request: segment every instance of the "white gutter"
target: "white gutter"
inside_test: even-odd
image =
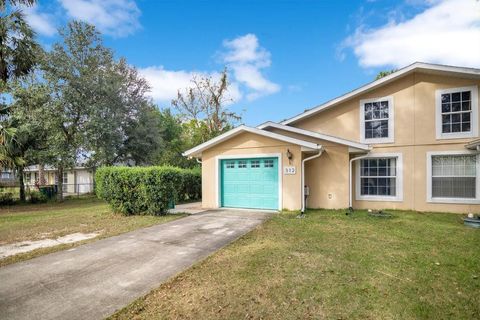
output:
[[[319,149],[319,150],[318,154],[312,156],[304,159],[302,161],[302,166],[301,171],[302,169],[301,176],[301,192],[302,200],[301,198],[302,204],[301,215],[303,215],[305,211],[305,166],[305,162],[317,158],[321,156],[324,150],[325,149],[321,146]]]
[[[369,153],[365,154],[365,155],[357,157],[350,159],[349,174],[349,208],[353,208],[353,203],[352,180],[353,182],[352,176],[353,168],[352,170],[353,163],[354,161],[363,159],[368,157],[369,155]]]

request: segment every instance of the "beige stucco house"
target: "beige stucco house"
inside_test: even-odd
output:
[[[202,162],[203,194],[202,204],[204,208],[232,207],[299,210],[306,206],[311,208],[406,209],[425,211],[445,211],[463,213],[480,211],[480,157],[478,88],[480,84],[480,69],[467,68],[420,63],[415,63],[280,123],[268,122],[255,128],[241,126],[185,152],[185,156],[198,158]]]

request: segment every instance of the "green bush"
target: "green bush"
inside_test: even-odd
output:
[[[179,192],[178,197],[178,201],[188,201],[197,200],[201,198],[201,169],[183,169],[182,172],[182,185],[183,189]]]
[[[103,167],[96,170],[95,181],[95,192],[98,197],[107,201],[115,211],[120,212],[126,215],[141,214],[165,214],[172,202],[200,199],[201,193],[201,176],[200,171],[189,170],[172,167]]]
[[[33,190],[29,192],[29,202],[32,203],[43,203],[47,202],[48,198],[47,195],[44,194],[38,191],[33,191]]]
[[[10,192],[0,192],[0,205],[12,205],[15,203],[14,194]]]

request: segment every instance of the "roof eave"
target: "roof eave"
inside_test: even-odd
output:
[[[473,77],[480,77],[480,69],[433,64],[420,62],[416,62],[380,79],[371,82],[366,84],[343,95],[333,99],[325,103],[312,108],[289,119],[282,121],[281,124],[287,125],[308,117],[330,108],[342,102],[372,90],[378,87],[389,83],[401,77],[403,77],[415,71],[432,72],[443,72],[461,75],[467,75]]]
[[[357,149],[367,151],[371,150],[371,146],[339,137],[333,136],[312,131],[294,127],[281,124],[270,121],[262,124],[257,127],[258,128],[264,130],[269,127],[272,127],[287,131],[296,133],[322,140],[324,140],[348,146]]]
[[[239,134],[243,132],[248,132],[268,137],[274,139],[282,141],[301,146],[302,147],[314,150],[321,148],[321,146],[311,142],[301,140],[287,136],[285,136],[275,133],[270,132],[255,128],[249,127],[242,125],[210,140],[193,148],[186,151],[182,153],[183,156],[188,157],[201,157],[203,151],[208,149]]]

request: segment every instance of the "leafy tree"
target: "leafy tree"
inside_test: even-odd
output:
[[[111,63],[109,68],[106,66],[104,75],[105,79],[102,83],[103,94],[96,101],[86,128],[88,147],[92,154],[90,161],[96,165],[112,165],[119,162],[141,164],[151,164],[151,157],[161,145],[162,141],[159,132],[158,117],[155,113],[155,108],[145,95],[149,88],[145,80],[139,76],[137,70],[127,64],[122,58],[120,61]]]
[[[199,131],[194,134],[200,134],[202,143],[230,129],[233,125],[241,120],[241,116],[233,111],[229,110],[227,105],[233,101],[228,96],[228,90],[229,84],[227,71],[225,68],[217,81],[211,76],[201,77],[195,76],[192,80],[192,87],[178,91],[176,99],[172,100],[172,104],[182,117],[184,121],[190,122],[194,129]]]
[[[57,167],[59,194],[59,200],[63,200],[62,190],[63,186],[62,176],[65,168],[72,167],[77,163],[86,160],[90,155],[87,149],[86,134],[90,125],[89,121],[94,110],[98,105],[98,101],[102,101],[107,83],[105,74],[111,67],[113,56],[112,52],[104,47],[99,34],[93,26],[82,22],[74,21],[68,24],[66,28],[59,30],[63,41],[55,44],[50,52],[46,53],[42,63],[43,75],[52,97],[44,111],[44,121],[49,129],[48,142],[50,155],[52,156],[52,164]]]
[[[165,141],[163,134],[163,129],[161,121],[161,113],[156,107],[150,103],[145,103],[140,109],[138,115],[135,120],[130,122],[126,129],[126,134],[127,138],[121,151],[123,157],[123,161],[129,163],[133,163],[136,165],[150,165],[155,164],[156,160],[155,157],[164,150]]]
[[[375,80],[378,80],[395,72],[399,70],[395,69],[390,69],[392,70],[387,70],[381,71],[376,75]]]
[[[62,178],[64,169],[71,167],[78,163],[94,166],[103,165],[112,165],[118,163],[150,164],[162,143],[158,121],[154,107],[145,95],[149,88],[146,82],[133,67],[129,66],[124,59],[115,60],[112,51],[104,46],[100,34],[93,26],[83,22],[73,21],[60,31],[62,41],[54,45],[52,50],[45,54],[42,64],[43,75],[49,89],[52,98],[44,112],[44,119],[49,131],[48,137],[49,153],[52,159],[51,163],[57,168],[59,190],[63,189]],[[62,199],[61,191],[58,198]]]
[[[172,114],[171,110],[167,108],[159,112],[159,120],[162,138],[163,138],[163,147],[157,155],[155,162],[161,165],[170,165],[185,168],[190,168],[198,166],[198,163],[194,160],[185,158],[181,153],[197,144],[195,141],[202,139],[200,138],[193,139],[191,132],[199,132],[200,130],[196,129],[198,125],[192,125],[191,122],[183,123],[179,117]],[[195,130],[189,130],[190,127],[195,127]]]

